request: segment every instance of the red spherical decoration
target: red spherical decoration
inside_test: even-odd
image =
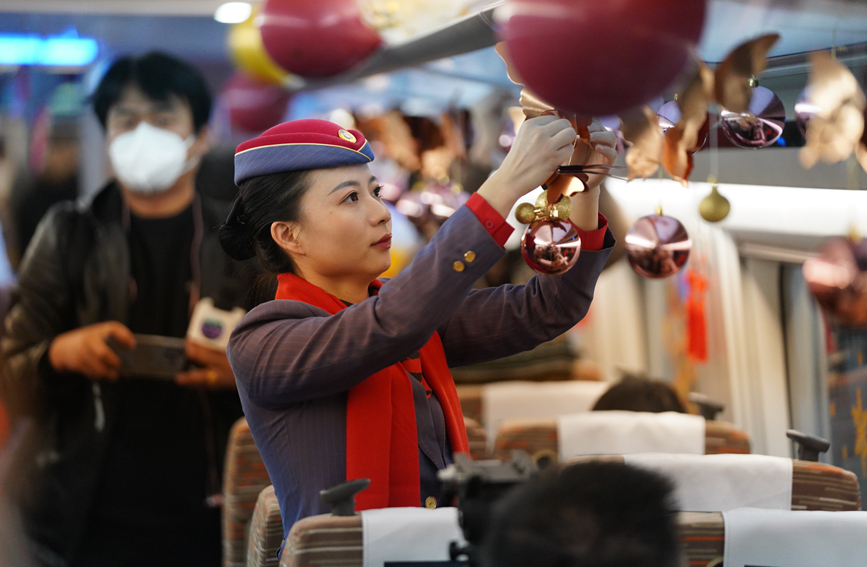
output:
[[[668,277],[678,273],[685,265],[691,252],[691,241],[683,225],[673,217],[661,215],[649,215],[638,219],[625,238],[626,255],[631,266],[640,276],[656,279]]]
[[[603,1],[599,0],[510,0],[502,9],[506,19],[503,34],[512,63],[527,87],[553,106],[581,114],[598,116],[618,113],[648,101],[663,92],[682,70],[688,59],[690,50],[699,40],[704,25],[706,0],[668,0],[661,2],[638,0]]]
[[[831,238],[824,243],[819,253],[805,262],[802,269],[809,289],[819,304],[834,322],[846,326],[867,326],[867,238],[856,242],[846,238]]]
[[[784,105],[777,95],[765,87],[758,86],[753,88],[753,92],[749,106],[749,112],[739,114],[722,109],[720,117],[721,127],[726,136],[737,146],[744,148],[760,149],[773,145],[781,137],[785,125],[786,117]]]
[[[263,5],[260,18],[260,30],[264,47],[273,60],[288,72],[307,78],[326,78],[341,74],[366,59],[381,45],[382,41],[378,33],[363,22],[355,0],[325,0],[309,1],[287,0],[266,0]]]
[[[564,273],[574,266],[580,254],[581,239],[576,228],[570,221],[550,218],[532,222],[527,228],[522,238],[522,250],[523,256],[528,265],[535,271],[543,274],[554,275]]]
[[[255,81],[240,73],[236,73],[225,84],[221,92],[221,102],[228,109],[230,123],[234,128],[250,132],[261,132],[283,121],[291,94],[279,86],[262,84]]]

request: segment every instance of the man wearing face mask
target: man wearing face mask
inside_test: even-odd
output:
[[[114,179],[89,202],[55,207],[44,219],[24,257],[3,344],[4,370],[0,393],[13,415],[30,417],[37,425],[37,447],[22,460],[20,505],[37,560],[44,565],[185,565],[219,565],[221,555],[219,506],[220,474],[229,427],[242,413],[225,352],[187,342],[186,355],[196,368],[178,373],[173,380],[121,377],[120,349],[136,349],[136,334],[185,337],[193,308],[207,297],[219,308],[252,307],[253,270],[230,260],[221,250],[216,231],[228,211],[195,191],[195,178],[200,158],[205,151],[211,98],[203,78],[187,64],[160,53],[121,58],[110,67],[91,98],[104,130]]]

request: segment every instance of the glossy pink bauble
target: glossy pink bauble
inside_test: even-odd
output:
[[[224,85],[220,95],[221,102],[229,112],[229,120],[233,128],[249,132],[261,132],[283,121],[291,94],[281,87],[271,84],[263,84],[255,81],[240,73],[236,73]]]
[[[260,27],[263,45],[273,60],[286,71],[307,78],[326,78],[341,74],[368,58],[383,43],[378,33],[363,22],[355,0],[265,0],[261,10]]]
[[[527,228],[522,238],[522,251],[524,259],[531,268],[537,272],[549,275],[554,275],[566,272],[576,263],[580,253],[581,239],[575,226],[569,220],[551,219],[533,221]]]
[[[663,2],[650,2],[646,0],[510,0],[500,10],[505,23],[500,37],[505,40],[511,61],[526,86],[547,102],[557,107],[584,115],[601,116],[615,114],[648,101],[662,93],[682,71],[702,33],[706,8],[706,0],[667,0]]]
[[[802,270],[809,289],[825,312],[836,322],[848,326],[867,326],[867,239],[861,239],[859,243],[847,238],[832,238],[825,242],[818,255],[807,260],[804,264]]]
[[[678,273],[685,265],[689,257],[691,249],[691,241],[683,225],[675,218],[663,215],[649,215],[639,219],[627,234],[625,241],[626,252],[629,263],[638,274],[644,277],[656,279],[668,277]]]
[[[727,138],[738,147],[757,149],[764,148],[774,144],[782,134],[786,118],[784,105],[777,95],[765,87],[758,86],[753,88],[753,92],[749,106],[749,112],[742,114],[734,113],[723,109],[720,115],[721,127]]]

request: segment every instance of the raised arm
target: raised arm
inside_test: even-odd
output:
[[[596,282],[614,244],[613,236],[607,230],[603,249],[596,251],[582,251],[576,264],[570,271],[558,276],[536,275],[524,286],[505,285],[494,288],[471,291],[460,308],[439,330],[449,365],[453,367],[488,361],[531,349],[566,332],[585,316],[592,300]]]
[[[372,374],[407,357],[424,345],[432,334],[462,304],[473,285],[504,253],[468,208],[462,207],[443,226],[428,245],[417,254],[411,265],[381,288],[378,295],[330,316],[318,308],[295,301],[271,301],[252,310],[233,332],[228,349],[229,359],[239,385],[256,405],[273,409],[306,400],[346,391]],[[470,250],[477,254],[473,262],[464,262],[464,254]],[[454,270],[455,262],[461,262],[462,271]]]

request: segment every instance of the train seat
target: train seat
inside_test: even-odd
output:
[[[300,520],[293,525],[285,543],[280,565],[284,567],[367,567],[380,566],[387,562],[448,561],[450,542],[464,543],[456,508],[443,507],[430,510],[423,508],[391,508],[365,511],[351,516],[318,515]]]
[[[457,390],[464,415],[477,421],[487,429],[489,439],[493,438],[502,420],[517,418],[540,418],[589,411],[602,394],[611,386],[607,382],[580,380],[546,382],[514,381],[477,385],[458,385]]]
[[[488,458],[489,451],[488,448],[488,438],[486,430],[476,421],[468,417],[464,416],[464,422],[467,433],[469,444],[469,451],[471,456],[475,459],[479,460]]]
[[[241,418],[232,427],[229,438],[225,461],[223,489],[224,504],[223,513],[223,567],[245,567],[247,563],[248,525],[253,515],[261,491],[272,484],[260,454],[252,438],[246,419]]]
[[[249,532],[246,563],[247,567],[275,567],[279,564],[278,551],[283,539],[283,527],[279,507],[279,503],[275,495],[273,486],[268,486],[259,493],[252,518],[249,525]]]
[[[855,511],[861,509],[858,477],[852,472],[822,463],[759,455],[717,454],[713,455],[659,454],[646,454],[607,456],[582,456],[566,460],[565,465],[597,460],[621,462],[659,472],[673,481],[680,510],[700,512],[725,511],[743,507],[805,511]]]
[[[516,419],[506,420],[501,424],[494,441],[493,458],[508,459],[514,450],[524,450],[536,459],[543,458],[556,461],[561,458],[560,449],[561,445],[559,424],[567,420],[556,418]],[[727,453],[746,454],[750,453],[750,440],[746,433],[728,422],[706,421],[702,417],[679,414],[682,418],[688,418],[684,422],[693,424],[692,431],[696,433],[703,425],[704,432],[700,439],[691,439],[688,443],[692,449],[703,441],[703,454],[718,454]],[[587,412],[566,417],[571,424],[580,419],[590,420],[594,426],[611,419],[618,413],[625,421],[640,421],[645,424],[660,420],[673,421],[665,414],[655,414],[639,412]],[[610,443],[601,451],[596,451],[597,454],[622,454],[627,452]],[[571,435],[570,452],[582,442],[580,435]],[[648,445],[641,452],[664,452]],[[581,454],[579,451],[563,455],[564,460]],[[635,439],[628,439],[629,445],[635,447]],[[627,416],[631,413],[643,415]],[[572,433],[577,433],[577,429],[572,429]],[[618,426],[610,425],[613,429]],[[601,418],[605,414],[612,414]]]
[[[824,511],[800,512],[744,508],[724,512],[681,512],[678,521],[686,562],[690,567],[754,566],[777,565],[791,567],[861,565],[867,555],[867,540],[862,535],[867,532],[867,512],[859,511],[830,512]]]

